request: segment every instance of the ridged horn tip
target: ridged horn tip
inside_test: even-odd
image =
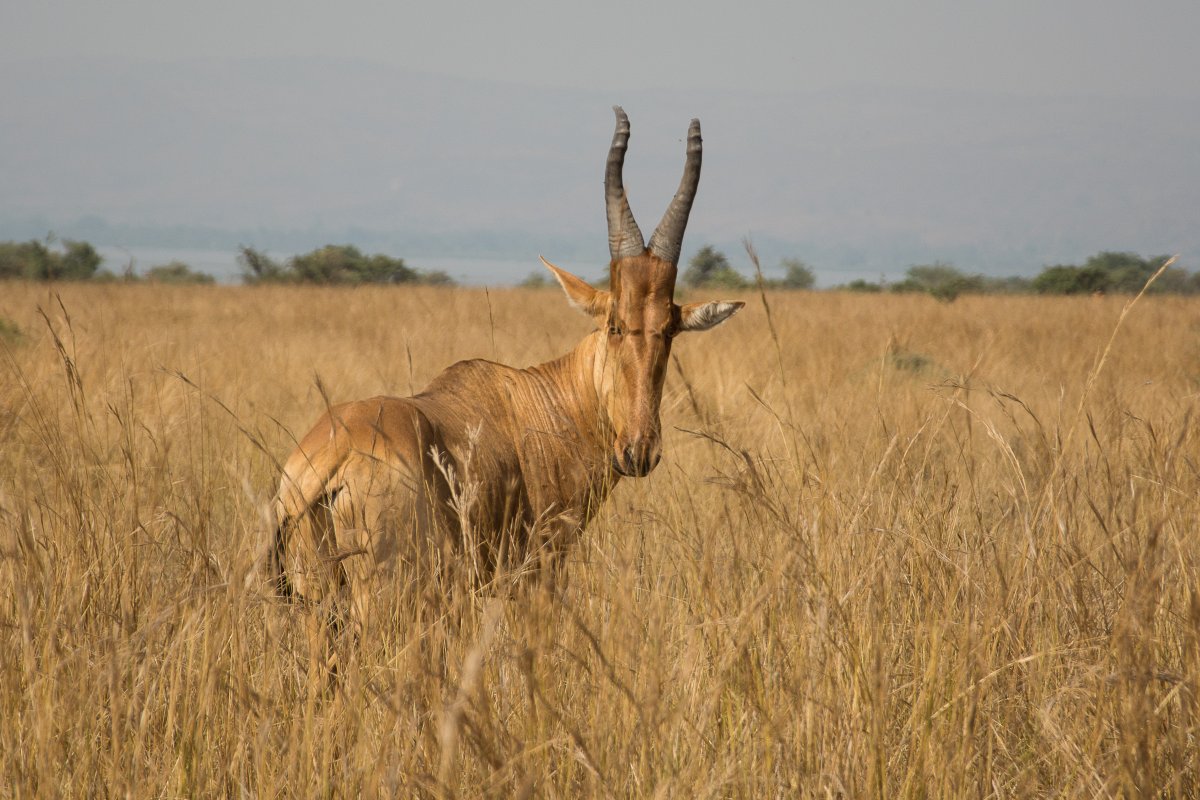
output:
[[[631,128],[627,115],[619,105],[614,105],[613,110],[616,117],[616,126],[606,165],[605,191],[610,253],[613,261],[641,255],[645,250],[644,240],[631,211],[623,184],[623,164]]]
[[[690,122],[687,141],[684,173],[679,188],[650,240],[649,248],[653,256],[677,266],[682,244],[682,240],[698,185],[702,159],[702,139],[699,119],[693,118]]]

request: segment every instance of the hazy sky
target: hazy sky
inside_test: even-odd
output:
[[[604,254],[599,163],[611,134],[611,103],[626,104],[637,131],[629,165],[635,212],[654,219],[678,178],[680,141],[688,116],[704,117],[705,179],[685,248],[708,242],[738,249],[741,236],[754,236],[764,256],[798,255],[830,270],[901,271],[909,264],[944,258],[969,269],[1030,272],[1047,263],[1074,263],[1101,249],[1181,253],[1190,269],[1200,268],[1200,149],[1200,2],[1089,0],[904,0],[825,3],[689,0],[597,4],[520,0],[461,3],[301,0],[74,0],[38,2],[0,1],[0,106],[10,113],[0,130],[0,239],[39,236],[50,230],[111,245],[148,245],[157,238],[123,229],[81,233],[79,221],[94,218],[126,226],[206,226],[227,231],[264,230],[254,244],[280,249],[282,230],[346,238],[352,228],[379,233],[376,245],[413,259],[480,252],[528,259],[540,247]]]
[[[156,59],[298,55],[352,56],[445,74],[535,84],[606,90],[632,88],[803,90],[858,85],[997,90],[1031,94],[1196,95],[1200,72],[1200,4],[1192,0],[1155,0],[1138,4],[1121,0],[923,0],[820,3],[745,1],[737,4],[707,0],[589,3],[536,0],[425,3],[372,0],[209,0],[183,3],[146,0],[4,1],[0,20],[0,59],[63,55],[108,55]]]

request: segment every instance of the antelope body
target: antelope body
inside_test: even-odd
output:
[[[628,117],[616,106],[617,125],[607,163],[605,185],[610,247],[610,291],[601,291],[543,259],[574,305],[593,317],[598,327],[566,355],[542,365],[518,369],[483,360],[460,361],[412,398],[378,397],[330,407],[287,459],[273,507],[276,524],[271,558],[280,588],[288,595],[316,602],[348,588],[352,618],[360,626],[367,624],[372,595],[419,584],[425,572],[450,559],[462,558],[468,543],[483,561],[481,574],[505,563],[553,564],[582,530],[620,476],[645,476],[658,464],[661,450],[659,406],[672,339],[681,332],[711,329],[741,308],[743,303],[714,302],[677,305],[673,298],[681,242],[699,178],[701,149],[699,121],[691,120],[683,180],[648,247],[644,244],[623,189],[622,168],[629,135]]]

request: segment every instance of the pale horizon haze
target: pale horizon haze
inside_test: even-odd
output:
[[[1062,2],[809,4],[680,2],[590,5],[537,2],[434,4],[277,2],[216,2],[182,4],[149,2],[7,4],[0,14],[0,186],[0,238],[88,235],[106,248],[228,249],[233,241],[284,253],[334,238],[418,262],[462,259],[461,279],[486,283],[496,263],[534,264],[540,252],[595,274],[605,260],[601,180],[614,103],[625,105],[634,127],[625,182],[643,230],[653,229],[678,179],[688,118],[703,119],[706,165],[683,256],[709,242],[729,249],[749,235],[769,261],[796,256],[813,265],[824,285],[859,275],[899,275],[912,263],[944,259],[971,273],[1020,274],[1108,249],[1181,254],[1185,267],[1199,269],[1200,151],[1200,5],[1193,3]]]

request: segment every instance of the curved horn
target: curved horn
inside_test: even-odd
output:
[[[692,119],[689,127],[684,174],[677,192],[650,240],[649,248],[653,256],[677,266],[684,233],[699,181],[702,157],[702,143],[699,120]]]
[[[620,106],[613,106],[617,119],[616,128],[608,156],[605,179],[605,188],[610,254],[614,261],[622,258],[642,255],[645,250],[644,240],[631,211],[623,185],[622,172],[630,131],[628,118]]]

